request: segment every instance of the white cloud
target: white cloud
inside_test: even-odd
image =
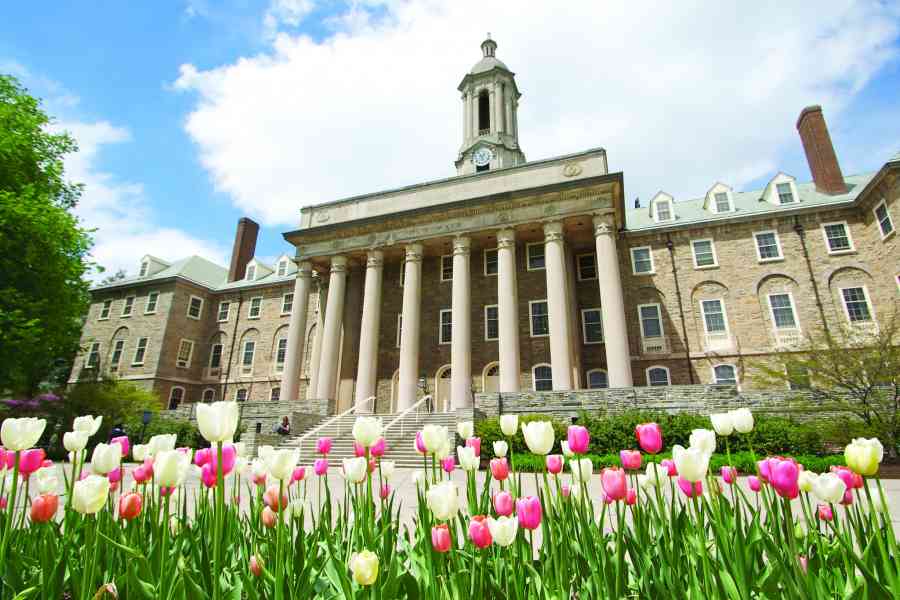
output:
[[[280,26],[298,27],[303,20],[315,7],[313,0],[272,0],[263,18],[263,24],[265,32],[270,36],[274,35]]]
[[[522,97],[519,120],[522,147],[530,160],[601,146],[608,150],[611,169],[624,171],[629,200],[638,194],[646,200],[660,187],[680,198],[701,196],[715,179],[739,186],[775,170],[786,150],[800,146],[793,125],[801,107],[819,102],[833,126],[858,91],[897,54],[892,46],[898,35],[897,8],[882,4],[800,2],[620,4],[589,2],[511,4],[460,0],[449,3],[358,3],[331,21],[334,34],[318,42],[307,36],[278,33],[267,52],[204,71],[184,64],[174,87],[196,93],[196,104],[185,124],[217,189],[228,194],[238,208],[270,225],[297,226],[299,207],[346,196],[455,174],[452,164],[461,139],[461,103],[455,86],[480,56],[478,46],[488,29],[499,44],[498,55],[516,74]]]

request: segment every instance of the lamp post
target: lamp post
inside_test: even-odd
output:
[[[144,441],[145,433],[147,425],[148,425],[152,418],[152,412],[148,410],[144,410],[142,414],[142,428],[141,435],[140,439],[142,444]]]

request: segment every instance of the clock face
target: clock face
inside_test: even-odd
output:
[[[489,148],[485,147],[481,147],[474,152],[473,157],[473,162],[476,166],[480,167],[489,164],[493,156],[493,152]]]

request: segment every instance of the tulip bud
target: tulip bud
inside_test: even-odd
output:
[[[493,504],[495,512],[500,516],[508,516],[513,513],[514,503],[512,495],[506,491],[497,492],[493,497]]]
[[[54,518],[58,509],[59,499],[56,494],[44,494],[37,497],[32,501],[30,513],[30,518],[33,523],[43,523],[49,521]]]
[[[488,516],[487,523],[490,534],[496,544],[502,547],[508,547],[515,541],[518,529],[518,519],[514,517],[501,516],[497,520]]]
[[[362,457],[358,457],[354,458],[346,458],[342,461],[344,477],[349,481],[355,483],[360,483],[365,480],[367,473],[368,467],[366,459]]]
[[[674,461],[670,459],[664,459],[659,463],[661,467],[665,468],[666,472],[669,477],[673,477],[678,475],[677,467]]]
[[[723,466],[720,470],[721,477],[726,484],[733,485],[737,478],[737,472],[735,468],[730,466]]]
[[[249,558],[249,569],[254,577],[261,577],[263,573],[264,565],[262,558],[257,554],[255,554]]]
[[[370,447],[370,452],[371,456],[378,458],[382,457],[385,453],[387,448],[385,439],[381,437]]]
[[[703,429],[694,429],[689,438],[689,446],[709,455],[713,454],[715,452],[716,444],[716,435],[714,431]],[[673,457],[674,455],[674,448],[673,450]]]
[[[95,475],[90,475],[81,480],[74,482],[73,489],[72,505],[74,509],[81,514],[94,514],[101,510],[105,504],[110,490],[110,483],[106,477]]]
[[[571,490],[571,486],[568,484],[562,484],[561,489],[562,496],[567,498],[570,496]]]
[[[546,466],[547,472],[555,475],[560,473],[563,468],[563,457],[560,455],[547,455],[545,459]]]
[[[637,500],[637,494],[635,488],[629,488],[627,491],[625,500],[627,505],[632,505],[636,504]]]
[[[540,526],[542,515],[542,507],[539,498],[532,496],[528,496],[516,500],[516,507],[517,517],[520,525],[527,529],[533,530]]]
[[[461,439],[466,440],[473,437],[474,433],[474,425],[472,421],[465,421],[457,423],[457,433]]]
[[[593,465],[591,459],[587,458],[583,458],[579,459],[573,459],[570,463],[570,467],[573,476],[573,480],[579,482],[583,481],[587,483],[589,482],[593,471]]]
[[[761,482],[759,478],[755,476],[748,476],[748,485],[750,489],[754,492],[759,492],[761,489]]]
[[[303,466],[296,466],[292,472],[291,479],[291,484],[305,480],[306,468]]]
[[[876,438],[864,439],[866,438],[856,438],[851,441],[851,443],[846,446],[844,454],[846,462],[850,469],[856,473],[863,476],[874,476],[878,471],[879,465],[883,459],[883,447],[880,441]]]
[[[518,414],[505,414],[500,416],[500,428],[505,437],[512,437],[517,433],[519,425]]]
[[[717,435],[725,437],[730,436],[734,430],[734,425],[731,413],[719,413],[715,414],[711,414],[710,419],[714,430]]]
[[[276,512],[280,512],[287,504],[287,497],[285,494],[281,494],[279,502],[279,486],[275,485],[270,485],[263,494],[263,500],[267,507]]]
[[[366,456],[366,447],[358,442],[354,442],[353,444],[354,456],[358,458]]]
[[[825,503],[838,503],[843,499],[845,491],[849,488],[846,483],[838,474],[831,472],[829,473],[824,473],[814,479],[811,485],[813,494],[820,500]]]
[[[572,425],[568,427],[567,434],[567,440],[570,451],[577,454],[582,454],[588,451],[590,440],[590,436],[587,428],[577,425]]]
[[[702,481],[706,476],[708,469],[710,454],[704,451],[702,447],[697,447],[692,444],[687,450],[678,444],[673,447],[673,457],[676,468],[679,475],[689,481],[696,482]],[[690,438],[694,440],[694,433]],[[703,438],[708,441],[704,434]],[[695,432],[700,431],[705,430],[695,430]]]
[[[169,487],[173,488],[181,484],[187,475],[188,469],[190,465],[190,457],[176,450],[167,450],[159,452],[154,462],[154,468],[157,484],[163,487]]]
[[[277,515],[269,506],[265,506],[261,514],[261,520],[263,525],[267,528],[272,528],[276,526],[277,520]]]
[[[469,538],[477,548],[483,549],[492,544],[492,537],[485,516],[481,515],[476,515],[471,518],[468,530]]]
[[[853,504],[853,498],[852,489],[847,489],[844,493],[844,495],[841,501],[841,504],[847,506]]]
[[[85,449],[89,438],[87,432],[83,431],[66,432],[63,437],[63,444],[66,450],[70,452],[78,452]]]
[[[318,476],[322,476],[326,474],[328,469],[328,460],[324,458],[314,460],[314,473]]]
[[[449,528],[447,524],[440,524],[432,527],[431,533],[432,545],[434,550],[440,553],[448,552],[452,546],[452,541]]]
[[[101,426],[103,417],[102,416],[94,417],[90,415],[83,415],[85,416],[80,416],[74,419],[73,426],[73,431],[83,431],[87,433],[88,437],[95,435]],[[4,442],[4,446],[10,446]]]
[[[380,491],[380,496],[382,500],[386,500],[390,496],[391,490],[389,483],[382,483]]]
[[[826,504],[819,504],[817,513],[820,520],[825,521],[832,521],[834,517],[833,512],[830,505]]]
[[[130,441],[128,437],[124,435],[112,438],[110,444],[119,444],[121,451],[121,457],[123,458],[127,457],[130,451]]]
[[[44,449],[35,448],[30,450],[21,451],[19,459],[19,473],[23,478],[27,478],[33,473],[37,471],[42,467],[45,455]]]
[[[317,445],[316,450],[318,454],[326,455],[330,453],[332,446],[332,439],[328,437],[322,437],[317,440]]]
[[[299,458],[299,449],[294,448],[292,449],[284,449],[272,450],[261,457],[265,464],[267,472],[273,477],[280,480],[289,480],[294,469],[297,465]]]
[[[493,447],[494,453],[497,458],[502,458],[506,456],[508,452],[508,443],[502,440],[498,440],[493,443]]]
[[[445,445],[449,438],[447,427],[438,425],[426,425],[422,430],[422,438],[427,452],[433,454],[439,452]]]
[[[683,477],[679,477],[677,482],[679,488],[689,499],[701,495],[703,490],[701,481],[691,482]]]
[[[446,481],[432,485],[426,493],[426,504],[437,520],[446,521],[451,519],[457,514],[459,507],[458,493],[455,484],[451,481]]]
[[[481,439],[476,437],[471,437],[466,439],[465,446],[474,449],[475,455],[480,457],[481,443]]]
[[[804,470],[799,473],[798,483],[799,487],[803,492],[810,493],[812,490],[813,485],[818,476],[816,474],[806,470]]]
[[[349,565],[354,581],[361,586],[365,586],[372,585],[376,580],[378,575],[379,559],[372,551],[364,550],[351,556]]]
[[[552,425],[549,421],[533,421],[523,425],[522,428],[526,444],[533,454],[544,455],[548,454],[553,447],[555,434]]]
[[[740,408],[729,412],[734,426],[734,430],[740,433],[749,433],[754,428],[754,419],[750,410],[746,408]]]
[[[135,492],[130,492],[119,497],[118,508],[119,517],[126,520],[131,520],[140,515],[142,508],[142,499],[141,495]]]
[[[799,468],[796,463],[790,460],[779,460],[770,471],[770,483],[777,493],[781,496],[790,499],[796,498],[799,494]]]
[[[211,403],[197,403],[195,412],[198,428],[202,436],[209,442],[224,442],[232,440],[239,424],[240,412],[236,401],[219,401]]]
[[[637,470],[641,468],[642,462],[642,456],[640,452],[635,450],[620,450],[620,459],[623,468],[627,470]]]
[[[381,472],[381,476],[382,480],[387,481],[391,480],[394,476],[396,467],[394,461],[383,460],[380,462]]]
[[[490,469],[493,478],[498,481],[503,481],[507,479],[509,475],[509,467],[506,458],[495,458],[490,461]]]
[[[478,469],[479,465],[479,460],[473,447],[457,447],[457,456],[459,460],[461,468],[466,471],[473,471]]]
[[[361,416],[356,419],[352,429],[352,434],[355,441],[366,448],[373,446],[377,440],[382,437],[383,427],[381,418],[368,416]]]
[[[601,474],[601,483],[604,491],[608,497],[615,501],[624,499],[627,493],[627,484],[625,471],[618,468],[613,467],[609,468],[604,468]]]
[[[656,423],[638,424],[635,429],[636,438],[641,448],[646,452],[652,454],[658,453],[662,448],[662,436],[660,426]]]
[[[455,456],[450,455],[440,460],[441,467],[443,471],[449,474],[455,470],[456,466]]]
[[[424,439],[421,431],[417,431],[415,436],[415,440],[414,444],[415,450],[421,454],[426,454],[427,450],[424,443]]]

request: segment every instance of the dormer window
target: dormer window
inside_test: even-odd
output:
[[[790,204],[796,201],[794,197],[791,184],[787,182],[776,184],[776,192],[777,190],[779,204]]]
[[[256,272],[256,266],[251,264],[247,266],[245,275],[245,279],[250,281],[255,280]]]
[[[715,194],[714,198],[715,200],[716,213],[722,213],[731,211],[731,204],[729,200],[728,194],[725,192],[720,192]]]
[[[283,259],[279,261],[277,268],[277,275],[280,277],[285,276],[287,271],[287,259]]]
[[[143,261],[141,264],[139,273],[139,277],[144,277],[147,275],[149,268],[149,261]]]
[[[671,205],[670,201],[666,200],[662,200],[655,203],[656,214],[656,218],[657,222],[663,222],[672,220],[672,216]]]

